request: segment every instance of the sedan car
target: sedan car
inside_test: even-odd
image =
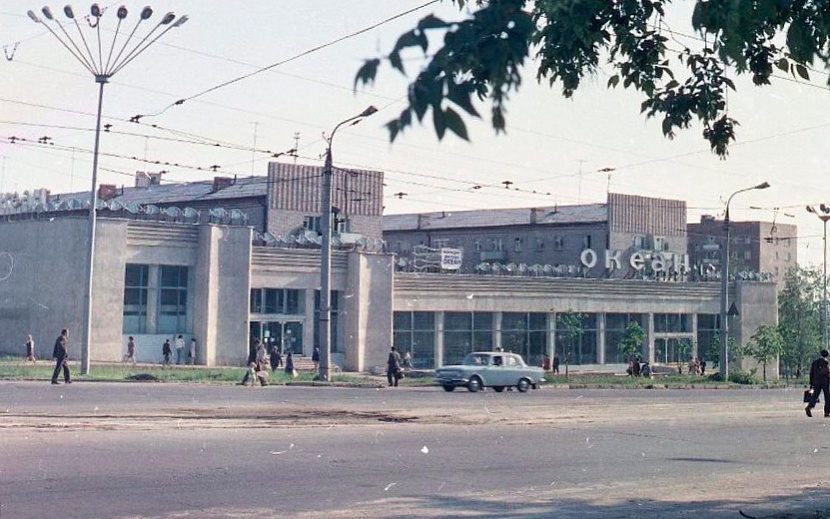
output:
[[[443,387],[445,391],[454,391],[456,387],[465,387],[472,392],[476,392],[485,387],[491,387],[499,393],[508,387],[515,387],[521,392],[525,392],[530,388],[536,389],[545,381],[543,368],[528,366],[520,355],[512,353],[496,352],[474,352],[467,355],[461,365],[449,365],[436,369],[435,376],[437,383]]]

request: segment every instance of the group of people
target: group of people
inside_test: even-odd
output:
[[[687,374],[692,375],[705,376],[705,372],[707,363],[703,358],[694,357],[689,359],[688,363]],[[682,374],[682,367],[679,367],[679,373]]]
[[[194,365],[196,357],[196,348],[197,342],[195,338],[191,338],[188,349],[185,346],[185,341],[182,335],[178,335],[174,340],[176,355],[176,364],[179,365],[185,364]],[[169,339],[166,339],[162,346],[162,354],[163,358],[162,365],[163,367],[171,365],[171,359],[173,351]],[[128,344],[128,356],[129,354],[129,345],[133,338],[131,336]]]
[[[58,379],[62,371],[65,384],[72,384],[71,373],[68,363],[69,358],[68,351],[68,329],[62,329],[53,347],[53,357],[56,363],[51,379],[51,383],[56,385],[59,384]],[[27,334],[25,342],[26,362],[37,363],[35,347],[35,342],[31,334]]]
[[[626,371],[629,376],[634,377],[642,377],[651,378],[652,374],[652,369],[648,361],[642,361],[640,357],[637,357],[630,360],[628,367]]]
[[[248,369],[239,385],[247,385],[249,379],[253,387],[258,380],[261,386],[266,386],[269,372],[274,373],[283,366],[285,374],[295,379],[298,375],[294,365],[293,354],[290,350],[286,352],[284,358],[278,347],[272,347],[270,353],[267,350],[265,344],[258,339],[254,339],[250,344],[247,362]],[[319,348],[315,347],[312,357],[315,371],[319,366],[319,361],[320,355]]]

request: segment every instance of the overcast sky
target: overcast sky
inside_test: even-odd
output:
[[[287,0],[261,1],[163,0],[152,2],[155,22],[168,10],[190,18],[120,71],[104,89],[104,123],[113,125],[102,139],[100,182],[132,186],[135,170],[168,170],[164,181],[183,182],[212,178],[214,164],[221,175],[265,175],[271,153],[293,149],[295,132],[299,134],[299,162],[319,165],[326,146],[321,136],[339,122],[373,104],[382,110],[361,124],[338,131],[333,148],[336,165],[386,171],[385,205],[387,214],[411,212],[603,202],[608,191],[687,200],[690,221],[698,221],[701,214],[722,215],[726,195],[767,180],[773,188],[738,195],[730,205],[733,220],[772,220],[799,225],[801,263],[821,263],[822,224],[803,207],[830,201],[830,97],[825,69],[814,72],[809,83],[777,74],[773,86],[758,89],[743,79],[729,99],[730,114],[740,121],[738,140],[725,162],[712,155],[697,125],[670,142],[661,136],[659,121],[647,121],[640,113],[641,95],[621,89],[609,91],[604,87],[612,70],[607,65],[570,100],[563,99],[558,88],[537,85],[532,63],[524,74],[525,85],[508,107],[508,135],[495,136],[488,121],[468,120],[471,143],[449,135],[440,143],[430,126],[416,127],[391,144],[383,124],[402,110],[407,80],[387,67],[381,69],[375,86],[353,92],[354,75],[364,59],[387,54],[399,35],[430,13],[452,20],[464,16],[447,1],[435,3],[336,43],[325,45],[423,5],[427,0]],[[45,187],[54,192],[87,190],[90,184],[97,90],[93,77],[43,28],[25,16],[29,8],[39,12],[44,3],[4,0],[0,4],[0,40],[6,53],[0,83],[0,153],[3,157],[0,190],[8,192]],[[674,48],[699,46],[687,25],[692,0],[680,0],[669,14]],[[147,2],[100,3],[113,8],[100,21],[106,45],[116,25],[116,6],[129,7],[128,28]],[[286,60],[290,61],[224,87],[203,93],[225,82]],[[412,52],[405,63],[412,78],[422,63]],[[73,4],[79,16],[88,12],[90,2]],[[148,115],[138,125],[127,121],[136,114]],[[28,139],[30,143],[9,144],[9,137]],[[62,3],[50,5],[63,21]],[[41,137],[49,137],[49,145],[36,145]],[[144,158],[169,165],[144,164]],[[512,181],[511,191],[498,186]],[[598,169],[613,168],[610,177]]]

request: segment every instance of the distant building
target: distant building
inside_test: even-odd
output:
[[[384,216],[383,226],[388,249],[403,258],[410,257],[417,245],[436,249],[454,248],[463,250],[461,273],[471,273],[484,264],[543,266],[578,270],[587,277],[633,278],[649,271],[653,260],[659,256],[667,262],[666,273],[687,270],[686,205],[683,201],[610,193],[606,203],[533,208],[450,211]]]
[[[615,365],[621,371],[628,359],[618,346],[628,324],[637,322],[647,334],[637,354],[657,364],[673,365],[694,356],[711,357],[719,329],[720,284],[667,275],[672,267],[659,267],[671,256],[686,270],[685,206],[684,202],[611,194],[606,204],[514,210],[434,213],[401,217],[393,247],[422,241],[434,247],[463,247],[466,273],[401,272],[395,268],[396,258],[376,239],[381,229],[382,173],[335,170],[333,199],[339,231],[333,236],[331,309],[332,361],[347,370],[364,371],[384,365],[390,344],[412,355],[414,367],[429,368],[459,362],[469,351],[505,349],[520,353],[536,366],[554,355],[571,366]],[[136,187],[101,186],[94,266],[90,358],[95,361],[122,360],[128,336],[136,338],[139,362],[160,362],[163,340],[179,335],[197,339],[196,363],[207,366],[244,364],[251,340],[262,339],[269,347],[308,356],[320,342],[320,266],[319,216],[321,168],[272,164],[268,177],[226,178],[183,184],[159,184],[153,176],[141,176]],[[79,358],[86,280],[88,194],[53,195],[41,194],[8,198],[0,212],[0,354],[19,355],[23,336],[33,334],[42,358],[51,353],[51,342],[62,327],[70,331],[70,357]],[[765,279],[737,279],[729,286],[740,317],[730,326],[730,335],[743,344],[761,325],[777,322],[776,286]],[[493,275],[475,267],[516,264],[515,275]],[[575,266],[580,276],[557,276],[552,264]]]
[[[773,275],[780,290],[784,285],[786,271],[797,265],[797,225],[755,221],[730,221],[730,271],[732,275],[743,273],[767,273]],[[721,263],[721,249],[725,238],[724,222],[709,215],[703,215],[698,223],[691,223],[687,226],[689,241],[689,256],[693,265],[709,266],[713,272],[719,272]]]

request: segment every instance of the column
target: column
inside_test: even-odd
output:
[[[606,362],[606,339],[605,335],[606,327],[606,313],[597,313],[597,363],[603,366]]]
[[[158,265],[148,265],[148,277],[147,304],[146,308],[147,314],[147,321],[146,334],[154,334],[158,333],[158,313],[160,270]],[[192,293],[189,289],[188,296]]]
[[[502,347],[502,322],[503,312],[494,312],[493,319],[493,345],[494,351]]]
[[[443,366],[444,342],[444,311],[435,312],[435,367],[437,368]]]
[[[647,342],[645,356],[648,360],[651,365],[654,365],[655,357],[655,347],[654,324],[654,314],[651,312],[647,314],[646,330],[647,338]]]
[[[547,320],[547,356],[551,359],[551,363],[556,351],[555,337],[556,337],[556,312],[549,312]]]

